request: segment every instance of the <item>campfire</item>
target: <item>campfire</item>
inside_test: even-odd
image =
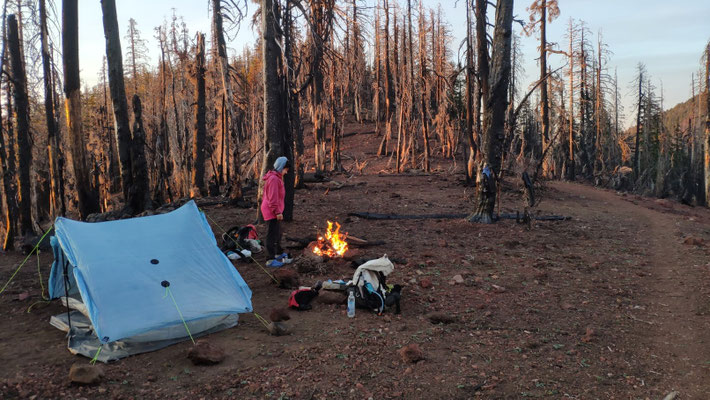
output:
[[[333,224],[331,221],[327,221],[328,227],[325,235],[319,235],[317,240],[314,244],[312,252],[319,256],[333,258],[343,257],[348,249],[348,244],[345,240],[347,237],[347,233],[341,234],[340,232],[341,226],[339,223],[335,222],[335,230],[333,230]]]

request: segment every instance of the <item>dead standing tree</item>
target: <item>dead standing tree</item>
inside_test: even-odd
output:
[[[32,207],[30,181],[30,170],[32,166],[32,150],[30,142],[30,134],[29,103],[27,91],[27,81],[24,62],[20,48],[20,40],[18,32],[18,22],[15,15],[8,15],[8,48],[10,57],[14,98],[14,113],[16,120],[15,129],[16,147],[16,162],[18,166],[19,172],[16,182],[17,188],[19,209],[20,233],[23,236],[34,233],[32,223]]]
[[[289,97],[287,93],[287,77],[284,73],[281,49],[283,31],[280,24],[281,18],[281,8],[278,0],[261,0],[262,20],[262,51],[264,107],[263,114],[264,143],[261,176],[265,175],[278,157],[285,156],[293,163],[293,138],[289,124],[289,115],[293,115],[288,103]],[[293,173],[289,173],[284,179],[286,192],[284,219],[291,220],[293,216]],[[258,198],[260,202],[264,182],[260,180]],[[322,49],[321,37],[314,38],[318,48]],[[317,49],[315,55],[311,49],[313,55],[320,59],[322,54]],[[313,65],[310,73],[318,73],[320,68],[313,69]],[[291,33],[290,16],[286,16],[289,20],[289,28],[287,32]],[[313,16],[312,25],[317,20]],[[315,82],[316,76],[311,75]]]
[[[61,158],[62,158],[61,150],[59,146],[60,140],[60,131],[57,124],[55,113],[53,72],[52,71],[52,58],[49,43],[47,21],[46,0],[40,0],[39,5],[41,50],[43,69],[43,76],[45,103],[45,116],[47,128],[47,151],[49,164],[50,182],[50,212],[52,216],[59,216],[64,215],[66,210],[64,198],[64,181]]]
[[[528,9],[530,13],[530,22],[532,23],[525,28],[525,33],[529,36],[533,34],[536,28],[539,28],[540,36],[540,57],[539,61],[540,67],[540,115],[541,125],[542,152],[543,154],[550,145],[550,125],[549,114],[548,85],[546,77],[548,73],[547,66],[547,61],[548,45],[546,35],[546,27],[548,22],[551,22],[558,17],[560,12],[558,7],[557,0],[534,0]],[[543,160],[543,175],[547,175],[551,168],[550,163]]]
[[[144,150],[144,139],[138,138],[134,144],[130,128],[123,69],[123,64],[115,0],[101,0],[103,16],[103,25],[106,43],[106,53],[107,59],[110,91],[114,114],[119,153],[119,161],[121,165],[121,175],[124,198],[128,214],[137,214],[150,207],[150,203],[146,199],[150,199],[148,187],[147,175],[136,169],[141,167],[132,165],[134,159],[145,159]]]
[[[704,170],[705,192],[705,202],[706,206],[710,206],[710,40],[706,46],[705,57],[705,87],[706,115],[704,141]]]
[[[385,83],[385,132],[379,147],[378,153],[379,157],[388,154],[388,147],[392,132],[392,122],[395,106],[395,90],[393,80],[393,76],[392,65],[390,61],[390,50],[389,27],[390,23],[389,12],[389,0],[383,0],[383,9],[385,14],[384,35],[385,47],[384,51]]]
[[[477,192],[475,210],[468,220],[472,222],[492,223],[495,219],[494,211],[497,192],[496,187],[496,181],[501,169],[501,153],[500,148],[504,137],[505,121],[511,65],[511,49],[513,10],[513,0],[498,0],[496,7],[495,25],[490,60],[490,74],[488,83],[481,80],[481,85],[486,84],[487,88],[481,88],[490,95],[485,99],[483,118],[484,134],[482,140],[482,162],[478,169],[477,184]],[[484,54],[480,54],[478,59],[479,71],[488,70],[488,52],[484,24],[483,26]],[[477,0],[477,24],[481,21],[485,24],[485,9],[487,5],[487,0]]]
[[[240,168],[239,151],[234,104],[230,76],[230,68],[228,60],[226,44],[224,36],[223,21],[223,0],[212,0],[212,26],[214,38],[216,41],[217,55],[220,69],[220,75],[222,82],[224,104],[226,124],[229,132],[224,136],[222,153],[226,156],[223,170],[226,180],[230,187],[230,194],[233,198],[237,198],[241,197],[240,177],[241,177]],[[234,142],[234,149],[232,153],[234,177],[230,177],[230,137]],[[239,9],[233,2],[232,7]]]
[[[86,159],[84,141],[82,133],[80,83],[78,45],[78,0],[64,0],[62,10],[62,51],[64,70],[64,90],[66,98],[65,106],[68,129],[68,135],[71,150],[68,164],[72,165],[78,197],[78,205],[80,217],[85,218],[90,214],[99,211],[99,199],[90,187],[89,171]]]
[[[193,165],[191,179],[191,196],[205,195],[206,191],[204,179],[205,171],[206,112],[205,105],[205,65],[204,34],[198,33],[197,37],[196,56],[194,70],[196,97],[194,105],[194,129],[192,151],[192,157]]]

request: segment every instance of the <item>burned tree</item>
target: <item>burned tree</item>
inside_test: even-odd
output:
[[[132,173],[131,154],[131,134],[123,71],[123,65],[115,0],[101,0],[103,15],[103,25],[106,42],[106,51],[109,80],[109,85],[114,115],[115,131],[118,145],[119,161],[121,168],[121,179],[125,204],[131,206],[136,205],[131,196],[131,188],[134,184]],[[132,212],[139,212],[143,210],[132,210]]]
[[[705,192],[705,204],[710,207],[710,40],[706,46],[705,57],[705,87],[706,115],[704,141],[704,170]]]
[[[263,127],[264,143],[262,169],[262,177],[278,157],[285,156],[292,162],[292,141],[290,141],[288,116],[289,112],[286,101],[288,97],[284,91],[285,87],[282,65],[283,61],[280,48],[282,30],[279,21],[281,21],[281,10],[277,1],[267,0],[261,0],[262,16],[262,32],[263,90],[264,96]],[[290,204],[285,204],[284,217],[288,220],[286,213],[290,209],[292,214],[293,205],[291,200]],[[263,184],[260,179],[259,198],[260,200]],[[311,90],[316,91],[315,86]]]
[[[478,57],[479,71],[490,70],[489,81],[485,82],[481,79],[481,85],[487,85],[481,89],[489,95],[484,97],[483,127],[484,127],[481,147],[482,161],[477,173],[477,193],[474,213],[467,218],[472,222],[492,223],[495,219],[494,210],[495,206],[497,181],[501,167],[501,144],[504,138],[505,118],[508,99],[507,92],[509,84],[511,65],[511,50],[513,7],[514,0],[499,0],[497,4],[494,31],[490,61],[490,69],[488,63],[488,50],[484,48],[485,53]],[[485,22],[485,9],[488,3],[484,0],[477,0],[477,24],[481,19]],[[485,41],[485,25],[483,25],[483,40]]]
[[[64,183],[61,157],[61,151],[59,144],[61,141],[59,136],[60,132],[55,116],[54,89],[52,66],[52,58],[49,45],[47,22],[46,0],[39,0],[39,6],[40,20],[41,52],[43,68],[43,76],[45,103],[45,115],[47,130],[47,150],[49,166],[50,180],[50,213],[54,216],[59,216],[64,215],[66,210],[64,198]]]
[[[194,105],[194,128],[192,152],[193,166],[191,180],[191,196],[197,196],[206,194],[204,179],[205,167],[205,145],[206,131],[205,98],[205,61],[204,34],[198,33],[197,37],[196,56],[194,69],[196,97]]]
[[[64,70],[64,90],[66,98],[65,107],[71,153],[68,158],[73,169],[78,199],[80,217],[84,218],[90,214],[99,211],[98,197],[93,192],[90,186],[89,172],[86,158],[84,141],[82,133],[80,81],[79,70],[78,39],[78,0],[64,0],[62,10],[62,51]]]
[[[527,26],[525,31],[527,35],[532,35],[535,29],[539,27],[540,37],[540,57],[539,61],[540,67],[540,115],[541,127],[542,153],[545,154],[547,147],[551,146],[549,130],[550,126],[549,114],[548,85],[546,77],[548,73],[547,64],[547,58],[548,46],[546,34],[546,27],[548,22],[552,22],[560,13],[557,2],[557,0],[534,0],[529,8],[531,24]],[[543,174],[547,174],[550,169],[549,163],[543,161]]]
[[[212,0],[212,23],[213,35],[216,42],[217,55],[222,83],[224,107],[225,114],[223,117],[228,128],[228,133],[224,133],[222,156],[226,160],[223,164],[222,169],[226,179],[230,186],[231,197],[241,197],[240,178],[240,174],[239,147],[237,142],[235,112],[233,102],[233,95],[230,77],[229,65],[223,26],[223,9],[222,0]],[[235,141],[233,153],[234,177],[230,177],[230,137]]]
[[[25,70],[25,65],[20,48],[20,40],[18,32],[18,22],[15,15],[11,13],[8,17],[8,48],[10,57],[14,98],[14,113],[16,120],[15,129],[16,147],[17,145],[16,157],[19,173],[16,181],[19,207],[20,234],[24,236],[33,233],[31,210],[32,206],[30,182],[30,170],[32,166],[32,154],[30,140],[29,102],[27,91],[27,80]]]

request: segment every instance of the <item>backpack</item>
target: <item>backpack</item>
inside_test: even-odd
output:
[[[289,298],[289,307],[293,308],[300,311],[310,310],[312,307],[310,303],[318,296],[319,291],[316,289],[306,288],[302,288],[304,289],[299,289],[292,292]]]
[[[355,304],[357,308],[368,309],[374,311],[380,314],[384,311],[386,298],[389,291],[386,282],[386,277],[394,270],[394,266],[386,255],[380,258],[368,261],[357,268],[354,274],[352,282],[355,287]]]
[[[223,252],[230,251],[237,251],[251,248],[251,246],[247,239],[257,239],[258,237],[255,227],[250,224],[242,227],[236,225],[222,235],[222,239],[223,243],[221,248]]]

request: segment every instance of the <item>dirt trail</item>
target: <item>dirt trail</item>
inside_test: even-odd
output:
[[[615,215],[620,219],[630,218],[638,224],[635,241],[645,249],[646,276],[640,277],[645,285],[636,296],[634,310],[628,316],[637,322],[639,347],[657,361],[648,372],[659,375],[660,381],[656,388],[666,388],[668,392],[677,391],[683,399],[708,399],[710,394],[710,301],[707,282],[710,269],[710,261],[704,248],[685,245],[682,238],[702,236],[707,233],[707,210],[690,208],[678,204],[632,196],[620,196],[616,193],[578,184],[557,182],[550,185],[559,190],[594,201],[590,203],[592,210],[598,208]],[[691,211],[692,216],[685,218],[683,208]]]

